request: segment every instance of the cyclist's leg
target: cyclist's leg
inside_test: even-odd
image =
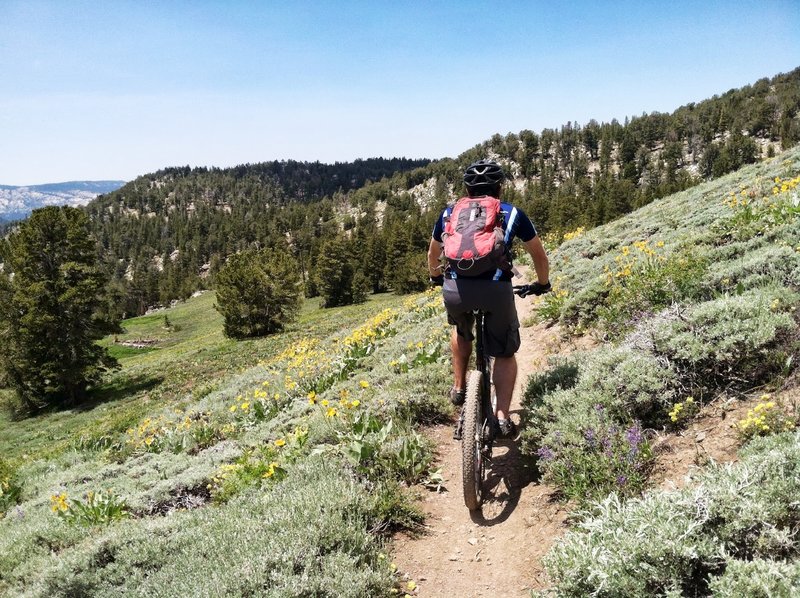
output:
[[[494,357],[493,378],[497,401],[496,410],[496,415],[498,419],[509,419],[509,412],[515,383],[517,374],[517,364],[515,356],[511,355],[510,357]]]
[[[453,327],[450,343],[454,384],[454,388],[458,390],[464,390],[466,385],[466,374],[472,349],[474,322],[473,307],[471,297],[465,297],[465,287],[469,286],[467,282],[459,280],[446,279],[443,286],[443,297],[448,316],[448,321]]]
[[[496,412],[498,419],[508,419],[510,406],[517,373],[517,365],[515,354],[520,346],[519,323],[514,302],[513,290],[511,283],[493,283],[490,300],[492,304],[491,310],[487,311],[484,322],[486,330],[486,353],[495,358],[492,377],[494,384],[497,401]]]
[[[459,334],[456,326],[454,326],[451,332],[450,344],[452,361],[453,376],[454,382],[453,387],[462,392],[466,386],[466,375],[472,347],[471,341]]]

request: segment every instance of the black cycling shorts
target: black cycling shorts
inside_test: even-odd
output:
[[[512,283],[508,281],[496,281],[464,278],[452,279],[446,278],[443,287],[443,296],[449,324],[456,326],[457,334],[471,341],[474,339],[474,310],[481,310],[485,312],[484,325],[486,333],[485,340],[485,353],[493,357],[509,357],[515,354],[520,346],[519,323],[514,298]]]

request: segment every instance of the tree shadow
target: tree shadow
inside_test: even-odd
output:
[[[113,380],[89,389],[83,399],[73,402],[46,405],[38,409],[27,407],[18,400],[8,399],[0,403],[0,407],[10,420],[19,422],[41,418],[64,412],[82,413],[91,411],[97,407],[106,403],[123,400],[152,389],[163,383],[164,376],[139,375],[134,377],[118,376]],[[0,389],[12,393],[12,389]]]
[[[136,376],[117,376],[112,380],[92,389],[87,395],[86,399],[70,408],[78,412],[86,412],[106,403],[123,399],[151,390],[164,382],[164,376],[148,375],[138,375]]]

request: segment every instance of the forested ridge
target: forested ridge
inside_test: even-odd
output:
[[[437,210],[460,193],[460,173],[466,164],[489,155],[501,162],[513,178],[504,195],[527,211],[541,231],[559,232],[606,223],[655,199],[732,171],[800,142],[800,68],[667,113],[652,113],[607,123],[567,124],[558,129],[499,134],[450,160],[371,159],[330,165],[289,161],[242,165],[234,168],[168,168],[138,178],[117,191],[99,198],[87,206],[101,250],[116,286],[120,305],[126,315],[142,313],[148,306],[183,297],[204,286],[226,257],[249,246],[289,252],[298,262],[309,297],[317,294],[323,271],[346,272],[334,285],[348,287],[357,273],[375,292],[391,288],[403,291],[420,289],[426,277],[422,257]]]

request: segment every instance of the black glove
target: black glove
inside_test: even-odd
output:
[[[538,282],[527,285],[515,286],[514,291],[519,297],[524,298],[530,295],[536,295],[538,296],[546,293],[550,291],[552,287],[550,283],[542,284]]]
[[[444,280],[444,276],[445,275],[441,274],[439,275],[430,277],[430,283],[434,286],[439,286],[439,287],[443,286]]]

